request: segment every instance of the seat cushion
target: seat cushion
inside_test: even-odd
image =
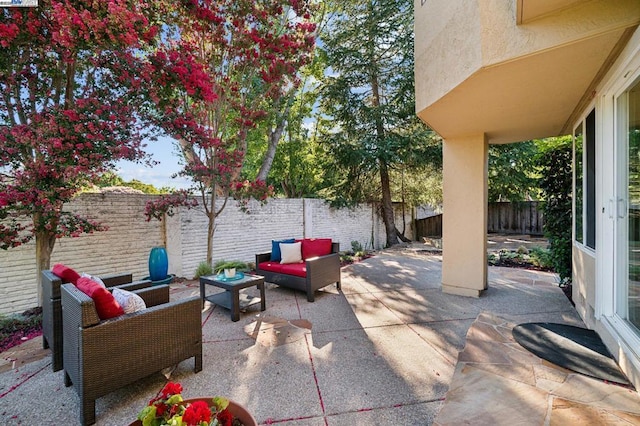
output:
[[[71,283],[77,286],[77,282],[80,276],[76,271],[69,267],[62,264],[55,264],[51,270],[52,273],[61,278],[64,283]]]
[[[93,300],[99,317],[102,320],[113,318],[124,314],[124,311],[121,305],[117,302],[113,296],[105,287],[94,281],[86,277],[80,277],[76,284],[79,289]]]
[[[310,258],[331,254],[332,248],[332,240],[329,238],[313,238],[311,239],[304,239],[301,241],[302,245],[302,258],[306,260]]]
[[[282,243],[294,243],[296,239],[292,238],[289,238],[291,239],[276,240],[272,240],[272,245],[271,256],[270,260],[276,262],[280,262],[281,258],[281,253],[279,244]]]
[[[259,264],[259,269],[272,272],[285,274],[290,275],[298,276],[303,278],[306,277],[306,264],[302,263],[282,264],[278,262],[269,262],[263,262]]]

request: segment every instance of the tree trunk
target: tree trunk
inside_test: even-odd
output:
[[[288,101],[282,115],[278,115],[277,120],[276,127],[270,131],[267,151],[264,157],[259,171],[256,178],[258,180],[266,181],[275,157],[277,146],[282,136],[289,114],[291,108],[292,102]]]
[[[396,227],[396,234],[398,238],[402,241],[406,243],[410,243],[412,241],[404,235],[404,232],[399,231]]]
[[[42,306],[41,271],[50,269],[51,256],[56,240],[55,235],[48,232],[37,232],[35,236],[36,250],[36,262],[38,301],[39,306]],[[34,217],[34,222],[37,220]]]
[[[382,158],[379,158],[379,168],[382,196],[382,214],[386,232],[386,246],[390,247],[398,243],[398,239],[396,231],[390,185],[390,181],[387,162]],[[373,101],[373,105],[376,109],[380,107],[380,91],[378,79],[378,74],[374,71],[371,77],[371,82]],[[381,140],[385,138],[385,129],[379,114],[376,118],[376,131],[378,139]]]
[[[209,220],[208,219],[207,238],[207,245],[206,260],[207,264],[212,265],[213,238],[215,230],[215,220],[217,216],[216,207],[215,205],[217,196],[215,187],[210,196],[210,206],[207,213]]]
[[[386,234],[386,246],[390,247],[398,243],[398,236],[396,230],[392,200],[391,196],[389,175],[386,163],[381,160],[380,163],[380,172],[382,196],[382,213]]]

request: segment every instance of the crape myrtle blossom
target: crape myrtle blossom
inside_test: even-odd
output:
[[[249,182],[241,174],[247,150],[247,135],[268,113],[268,109],[291,88],[299,85],[298,70],[311,60],[315,45],[316,25],[312,20],[314,8],[309,0],[182,0],[180,12],[175,14],[173,33],[181,36],[166,38],[166,42],[150,59],[154,68],[149,75],[154,82],[154,87],[161,87],[154,99],[163,110],[162,119],[156,123],[179,142],[184,166],[180,174],[190,178],[200,196],[205,213],[209,217],[208,233],[207,262],[211,262],[215,218],[223,211],[229,197],[236,198],[241,208],[246,209],[248,198],[254,198],[263,202],[273,193],[273,189],[262,181]],[[186,52],[189,60],[179,61],[170,52]]]
[[[92,0],[40,0],[37,8],[0,8],[0,155],[0,248],[5,249],[17,246],[35,238],[38,273],[49,266],[50,257],[57,238],[107,229],[91,220],[63,211],[64,206],[84,187],[96,180],[103,173],[113,169],[117,161],[125,160],[150,163],[143,141],[152,140],[162,130],[155,124],[165,121],[162,97],[167,95],[155,83],[152,74],[158,65],[154,61],[161,38],[162,20],[169,8],[179,9],[181,5],[170,5],[163,1],[112,0],[96,2]],[[188,51],[178,52],[164,50],[167,59],[161,65],[169,70],[190,70],[178,73],[173,85],[196,99],[211,102],[215,97],[203,68]],[[181,123],[184,133],[189,133],[190,122]]]

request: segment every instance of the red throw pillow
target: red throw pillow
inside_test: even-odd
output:
[[[62,264],[55,264],[51,270],[53,274],[61,278],[64,283],[72,283],[77,286],[77,282],[80,276],[76,271]]]
[[[87,277],[80,277],[77,282],[77,288],[93,299],[97,312],[101,320],[104,320],[116,317],[124,314],[124,310],[109,291],[103,286]]]
[[[332,240],[328,238],[314,238],[310,239],[302,239],[302,258],[306,260],[306,259],[314,257],[327,255],[331,253],[332,247]]]

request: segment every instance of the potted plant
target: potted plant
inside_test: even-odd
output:
[[[219,274],[224,273],[225,278],[231,279],[236,277],[236,272],[248,272],[249,268],[246,262],[236,260],[232,261],[221,260],[216,262],[214,266],[214,273]]]
[[[222,397],[205,397],[184,400],[181,395],[182,387],[179,383],[169,382],[163,388],[138,415],[138,419],[129,426],[155,426],[170,425],[193,426],[230,426],[239,424],[245,426],[257,426],[257,422],[245,407],[235,402]]]

